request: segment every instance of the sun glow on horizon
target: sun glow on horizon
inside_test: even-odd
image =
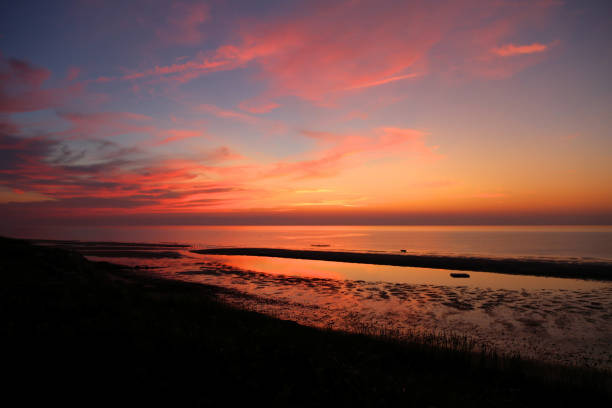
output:
[[[426,223],[612,223],[611,115],[612,97],[605,91],[612,58],[604,33],[610,33],[608,6],[591,6],[578,2],[425,2],[362,1],[274,3],[183,1],[152,9],[141,0],[127,3],[121,12],[102,2],[76,2],[69,7],[54,4],[47,19],[26,29],[10,22],[23,15],[22,4],[7,5],[0,44],[0,212],[9,223],[70,222],[206,223],[221,219],[281,223],[303,222]]]

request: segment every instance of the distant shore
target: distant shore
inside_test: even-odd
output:
[[[314,260],[381,265],[430,268],[454,270],[488,272],[512,274],[567,278],[590,279],[612,281],[612,263],[604,262],[589,262],[511,258],[496,258],[426,255],[350,252],[323,251],[317,250],[301,250],[266,248],[214,248],[210,249],[192,250],[192,252],[201,254],[257,256]]]

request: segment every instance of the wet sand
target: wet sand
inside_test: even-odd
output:
[[[0,258],[4,284],[0,310],[4,323],[0,331],[10,353],[5,362],[9,394],[31,404],[53,400],[76,405],[95,397],[97,404],[110,405],[122,400],[131,405],[207,406],[262,403],[283,406],[505,406],[609,406],[609,373],[591,369],[571,368],[500,357],[493,353],[473,353],[471,342],[451,335],[416,337],[414,342],[396,342],[393,331],[377,331],[374,321],[363,320],[353,310],[335,311],[313,300],[339,298],[338,306],[347,305],[343,299],[364,291],[361,302],[372,301],[382,305],[400,295],[411,301],[427,296],[434,300],[437,288],[425,292],[415,285],[274,275],[231,267],[214,257],[180,251],[181,258],[115,258],[111,260],[139,266],[136,270],[104,262],[89,262],[73,251],[29,245],[25,242],[0,238],[0,247],[7,250]],[[337,328],[336,321],[352,324],[359,334],[383,334],[383,338],[316,329],[230,307],[217,301],[220,296],[228,302],[282,317],[285,312],[301,323],[300,310],[312,310],[310,322],[319,313],[328,320],[317,325]],[[227,286],[262,288],[256,292],[200,284],[208,279]],[[283,287],[291,297],[303,290],[307,297],[283,300]],[[192,277],[199,285],[180,281]]]
[[[426,255],[350,252],[278,249],[268,248],[215,248],[209,249],[194,250],[193,252],[201,254],[234,255],[263,256],[270,257],[304,259],[382,265],[419,267],[470,271],[480,271],[512,274],[587,279],[612,280],[612,263],[593,261],[592,262],[565,260],[526,259],[518,258],[490,258]]]
[[[500,285],[480,286],[471,284],[471,279],[447,279],[447,283],[427,283],[426,279],[409,282],[346,278],[359,275],[358,269],[367,265],[353,265],[353,275],[342,275],[331,272],[326,275],[318,271],[308,272],[308,262],[327,263],[322,261],[305,261],[301,271],[291,267],[284,272],[271,273],[265,264],[252,263],[249,268],[249,256],[224,256],[198,254],[183,250],[181,259],[156,259],[116,258],[112,262],[148,269],[149,273],[166,278],[200,283],[228,289],[219,295],[223,302],[305,325],[352,332],[385,332],[399,338],[428,334],[449,334],[467,337],[481,349],[494,349],[505,355],[520,355],[525,358],[554,363],[612,369],[612,284],[605,281],[526,277],[492,274],[502,281],[508,276],[513,279],[538,280],[537,285],[507,288]],[[409,281],[412,268],[407,267],[405,273]],[[369,265],[377,270],[386,267]]]
[[[415,332],[428,333],[450,333],[467,336],[482,348],[493,348],[506,355],[518,354],[525,358],[557,363],[612,369],[612,351],[609,346],[612,342],[612,285],[605,284],[589,289],[558,289],[517,290],[471,287],[459,284],[455,286],[343,280],[270,274],[234,268],[212,260],[201,264],[199,270],[187,270],[176,273],[183,279],[236,289],[253,297],[243,297],[230,294],[222,295],[226,302],[308,325],[355,332],[369,327],[374,331],[384,330],[393,332],[399,337],[411,335]]]
[[[105,260],[135,268],[154,276],[209,285],[220,288],[219,297],[227,303],[305,325],[354,332],[370,331],[392,333],[394,337],[412,336],[416,333],[451,334],[467,337],[482,349],[494,349],[505,355],[520,355],[525,358],[554,363],[612,369],[612,283],[608,280],[587,280],[499,273],[470,272],[470,279],[450,279],[450,270],[417,268],[354,263],[366,254],[368,260],[382,262],[411,257],[403,255],[340,253],[325,251],[258,250],[269,255],[264,257],[210,254],[219,252],[234,253],[242,249],[202,250],[191,251],[191,247],[151,244],[91,243],[76,242],[63,244],[84,254],[91,260]],[[352,256],[350,263],[269,257],[280,252],[286,255],[306,252],[308,256]],[[559,263],[541,261],[550,267]]]

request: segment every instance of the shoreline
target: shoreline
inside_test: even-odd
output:
[[[496,354],[494,350],[473,351],[472,346],[456,336],[424,337],[418,342],[397,341],[384,331],[350,333],[314,328],[226,304],[218,297],[225,290],[214,286],[159,278],[137,269],[86,259],[76,252],[56,247],[36,246],[23,241],[0,238],[4,253],[0,260],[0,270],[4,273],[5,285],[1,311],[5,323],[0,330],[15,358],[8,361],[7,369],[19,385],[22,378],[28,378],[27,384],[41,386],[46,397],[71,383],[75,391],[61,396],[82,402],[81,396],[99,395],[110,403],[127,397],[138,404],[160,402],[182,406],[224,403],[239,390],[245,402],[274,400],[281,405],[340,405],[493,406],[602,405],[610,401],[609,372],[587,367],[569,367]],[[109,377],[115,382],[100,395],[100,384],[107,384]],[[59,365],[65,372],[58,376]]]
[[[428,268],[467,271],[501,273],[508,274],[595,280],[612,281],[612,263],[595,261],[591,262],[580,262],[531,259],[471,257],[432,255],[391,254],[375,253],[323,251],[317,250],[301,250],[270,248],[213,248],[207,249],[190,250],[195,253],[214,255],[237,255],[284,258],[381,265]]]
[[[150,258],[154,259],[169,258],[179,259],[183,256],[177,251],[185,251],[207,255],[237,255],[309,260],[378,265],[440,269],[452,271],[483,272],[517,275],[607,281],[612,281],[612,262],[604,260],[545,259],[524,257],[503,258],[480,256],[462,255],[395,254],[391,253],[272,248],[256,247],[230,247],[199,249],[192,249],[192,245],[180,243],[160,243],[60,240],[24,239],[35,245],[55,246],[76,251],[83,255],[107,258],[115,258],[127,256],[134,258]]]

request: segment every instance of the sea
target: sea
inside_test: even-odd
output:
[[[612,226],[166,226],[48,227],[27,227],[5,232],[9,236],[26,238],[68,240],[129,242],[167,242],[188,244],[198,248],[215,247],[256,247],[302,249],[318,249],[365,252],[374,251],[395,253],[399,251],[414,254],[429,254],[502,258],[520,257],[593,261],[612,261]]]

